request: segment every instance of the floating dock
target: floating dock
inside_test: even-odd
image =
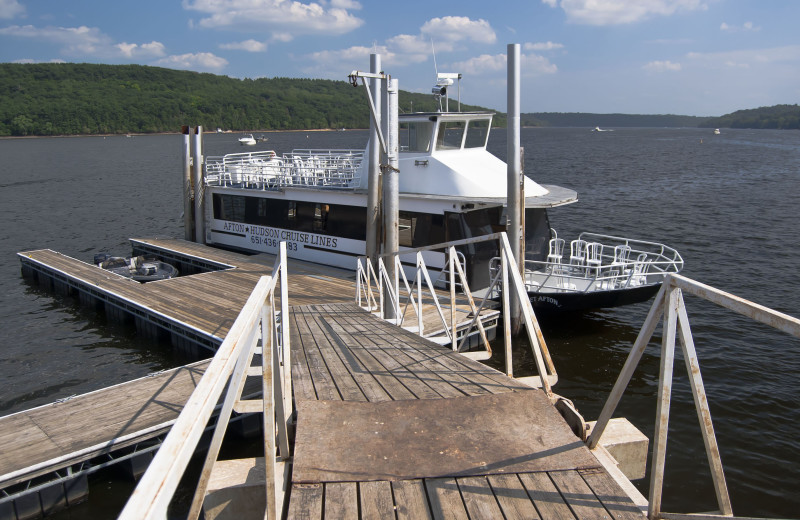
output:
[[[0,519],[24,517],[37,511],[45,514],[86,497],[86,474],[107,465],[126,461],[134,474],[143,470],[194,389],[208,362],[203,361],[0,418],[0,442],[4,455],[0,459]],[[138,333],[154,340],[169,342],[176,350],[189,357],[201,358],[212,355],[224,338],[259,278],[272,272],[275,257],[267,254],[251,256],[217,249],[182,240],[162,239],[131,239],[133,255],[154,254],[192,275],[142,284],[49,249],[18,253],[23,275],[46,289],[75,298],[85,305],[103,311],[109,320],[135,324]],[[299,261],[291,261],[289,293],[292,303],[353,302],[355,295],[355,272]],[[437,317],[432,305],[423,314],[427,330],[435,332]],[[462,330],[471,322],[467,305],[457,307]],[[482,313],[486,322],[497,322],[497,310]],[[245,417],[240,428],[244,433],[251,429]]]
[[[293,306],[291,326],[292,378],[298,415],[291,488],[289,494],[288,518],[394,518],[403,519],[448,518],[626,518],[642,520],[642,512],[567,425],[542,390],[535,390],[486,366],[381,321],[350,304]]]

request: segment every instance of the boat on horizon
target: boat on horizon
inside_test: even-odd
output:
[[[250,134],[246,136],[244,136],[239,138],[238,141],[241,145],[251,146],[256,144],[256,140],[253,135],[254,134]]]
[[[211,207],[203,213],[206,244],[253,253],[277,253],[280,242],[286,242],[288,257],[354,270],[357,258],[366,255],[368,148],[359,150],[330,149],[326,150],[298,149],[279,154],[274,151],[235,153],[205,158],[206,199]],[[477,237],[507,230],[507,164],[486,150],[493,112],[451,112],[441,111],[399,114],[399,251]],[[575,310],[622,305],[647,300],[657,291],[666,273],[680,271],[684,262],[673,248],[653,242],[589,234],[579,237],[568,259],[564,253],[565,243],[550,226],[547,209],[577,202],[577,192],[564,187],[538,184],[528,176],[524,177],[525,283],[534,309]],[[480,242],[457,247],[472,290],[488,289],[500,252],[495,242]],[[427,250],[422,256],[432,270],[445,269],[444,253]],[[408,267],[407,275],[413,278],[415,269]],[[403,262],[414,265],[409,257]]]

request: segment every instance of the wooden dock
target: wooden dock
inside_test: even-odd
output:
[[[619,518],[642,519],[642,513],[582,442],[575,436],[541,390],[534,390],[492,369],[383,322],[350,304],[293,306],[291,327],[293,360],[292,375],[297,412],[297,428],[293,471],[288,510],[288,518],[395,518],[402,519],[449,518]]]
[[[271,274],[274,262],[273,255],[250,256],[212,248],[181,240],[159,239],[133,239],[132,244],[135,254],[152,253],[175,263],[193,275],[142,284],[54,251],[41,250],[19,253],[23,274],[47,289],[75,298],[85,305],[103,309],[108,319],[134,323],[139,334],[155,339],[169,341],[173,347],[191,356],[201,357],[209,355],[219,346],[261,276]],[[206,360],[41,407],[0,418],[0,444],[3,454],[0,458],[0,490],[23,486],[32,479],[45,479],[48,474],[61,485],[69,480],[65,476],[80,472],[86,462],[104,456],[108,462],[134,457],[138,444],[152,441],[147,450],[154,451],[176,418],[207,365]],[[310,304],[320,302],[353,302],[355,294],[354,272],[293,260],[290,265],[289,295],[292,304]],[[431,305],[424,314],[429,331],[435,324],[435,311]],[[458,306],[462,327],[469,322],[467,306]],[[0,497],[0,514],[7,499]]]

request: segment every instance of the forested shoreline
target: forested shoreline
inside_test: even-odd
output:
[[[178,132],[182,125],[202,125],[209,130],[253,131],[364,128],[369,127],[369,114],[363,88],[355,88],[346,81],[292,78],[239,79],[211,74],[138,65],[109,65],[65,63],[27,64],[0,63],[0,136],[39,136]],[[522,126],[669,126],[763,128],[800,128],[800,108],[796,104],[771,107],[736,112],[717,118],[671,115],[592,114],[578,113],[537,113],[520,115]],[[439,107],[431,95],[400,91],[400,111],[434,111]],[[505,126],[505,114],[498,112],[494,125]],[[481,107],[462,104],[462,110],[487,110]]]

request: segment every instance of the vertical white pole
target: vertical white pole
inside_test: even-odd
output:
[[[384,230],[384,243],[383,250],[384,254],[396,253],[399,249],[399,148],[398,115],[399,109],[398,100],[399,88],[397,79],[387,79],[386,100],[386,116],[387,154],[387,166],[383,174]],[[394,294],[398,294],[398,274],[394,258],[386,264],[388,274],[394,289]],[[397,318],[397,313],[394,307],[390,310],[386,309],[392,314],[387,314],[386,318]]]
[[[202,143],[202,126],[197,126],[195,130],[194,139],[194,153],[193,162],[195,189],[194,188],[195,198],[194,210],[195,226],[195,241],[201,244],[205,244],[205,218],[204,211],[205,207],[204,198],[203,158]]]
[[[507,197],[508,239],[511,246],[513,255],[518,265],[524,268],[524,258],[520,249],[521,237],[520,223],[522,216],[519,183],[521,169],[520,154],[520,44],[508,44],[507,49]],[[520,324],[520,302],[512,296],[511,301],[512,333],[516,334],[519,330]]]
[[[380,199],[381,191],[379,170],[381,149],[378,134],[378,126],[381,122],[379,113],[376,113],[377,123],[371,117],[370,122],[370,137],[368,154],[369,158],[368,171],[368,192],[366,234],[366,253],[375,268],[377,265],[377,257],[380,252]],[[376,112],[382,106],[381,99],[381,80],[374,78],[370,80],[370,87]],[[379,54],[370,54],[370,72],[376,74],[380,72],[381,66],[381,58]]]

